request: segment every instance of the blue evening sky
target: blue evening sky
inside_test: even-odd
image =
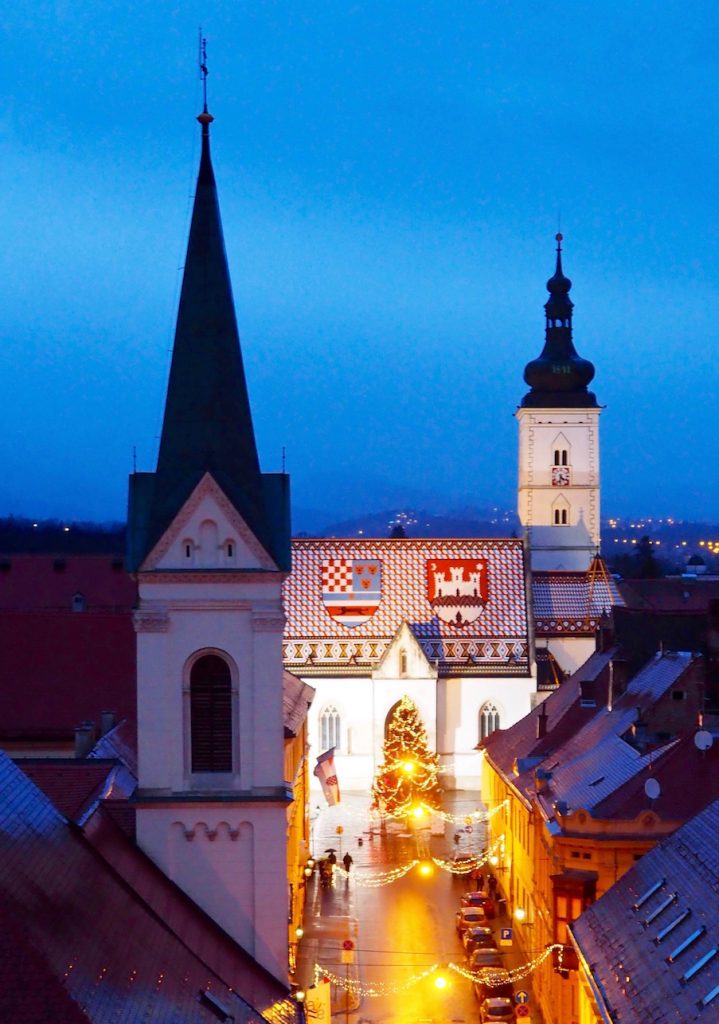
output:
[[[460,0],[437,2],[116,2],[21,0],[2,9],[1,203],[0,434],[4,451],[0,514],[122,519],[134,445],[140,469],[154,468],[199,144],[196,33],[201,20],[208,40],[214,162],[263,469],[279,470],[285,444],[296,505],[336,514],[412,501],[438,509],[495,502],[513,508],[516,482],[516,406],[524,393],[522,367],[542,349],[545,282],[552,271],[558,211],[565,236],[565,269],[574,282],[576,347],[598,369],[593,387],[602,405],[603,511],[719,519],[716,443],[719,310],[719,10],[714,3]]]

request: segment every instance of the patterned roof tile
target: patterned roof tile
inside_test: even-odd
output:
[[[616,606],[623,606],[624,602],[614,579],[604,571],[591,571],[585,572],[534,572],[532,578],[533,609],[537,634],[549,636],[578,635],[593,635],[598,627],[602,614]]]
[[[523,543],[514,539],[414,540],[401,539],[383,540],[327,539],[293,541],[293,569],[284,587],[286,667],[305,674],[334,669],[365,672],[379,662],[403,621],[407,622],[429,659],[462,674],[526,674],[529,670],[528,626]],[[455,603],[467,621],[458,626],[444,619],[458,610],[446,606],[455,599],[432,593],[434,571],[449,581],[452,568],[462,568],[461,578],[452,581],[462,593]],[[382,579],[377,593],[376,574],[367,593],[352,594],[353,564],[372,566]],[[336,608],[343,596],[358,609],[351,626]],[[470,582],[473,571],[480,579]]]

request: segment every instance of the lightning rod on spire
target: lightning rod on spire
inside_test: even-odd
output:
[[[198,29],[198,59],[199,71],[203,86],[203,112],[208,113],[207,100],[207,80],[208,76],[206,38],[202,34],[201,25]]]

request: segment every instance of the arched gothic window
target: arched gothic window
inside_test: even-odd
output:
[[[400,676],[404,677],[407,673],[408,669],[407,653],[405,649],[401,649],[399,655],[399,666]]]
[[[335,706],[331,705],[324,708],[319,718],[320,747],[320,751],[323,752],[333,747],[339,749],[340,745],[340,717],[338,709]]]
[[[479,727],[480,741],[485,739],[494,731],[500,728],[500,713],[496,706],[491,702],[487,702],[480,707],[479,718]]]
[[[205,655],[197,660],[192,667],[190,675],[191,772],[231,772],[233,760],[232,741],[232,700],[230,667],[219,655]]]

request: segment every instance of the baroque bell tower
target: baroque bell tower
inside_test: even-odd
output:
[[[291,794],[284,778],[283,745],[282,584],[290,568],[289,482],[285,475],[260,472],[210,151],[210,116],[206,105],[199,117],[202,149],[178,312],[158,461],[155,473],[134,473],[130,479],[128,527],[128,566],[138,582],[139,602],[134,619],[137,641],[138,739],[137,842],[149,857],[260,964],[276,977],[286,981],[288,897],[286,857],[287,809]]]
[[[519,424],[519,459],[518,516],[527,533],[532,570],[587,570],[600,545],[599,407],[595,395],[587,389],[595,374],[594,365],[578,355],[573,344],[571,282],[562,272],[562,235],[557,233],[556,270],[547,283],[549,298],[545,305],[546,323],[544,347],[539,357],[528,363],[523,374],[529,389],[516,413]]]

